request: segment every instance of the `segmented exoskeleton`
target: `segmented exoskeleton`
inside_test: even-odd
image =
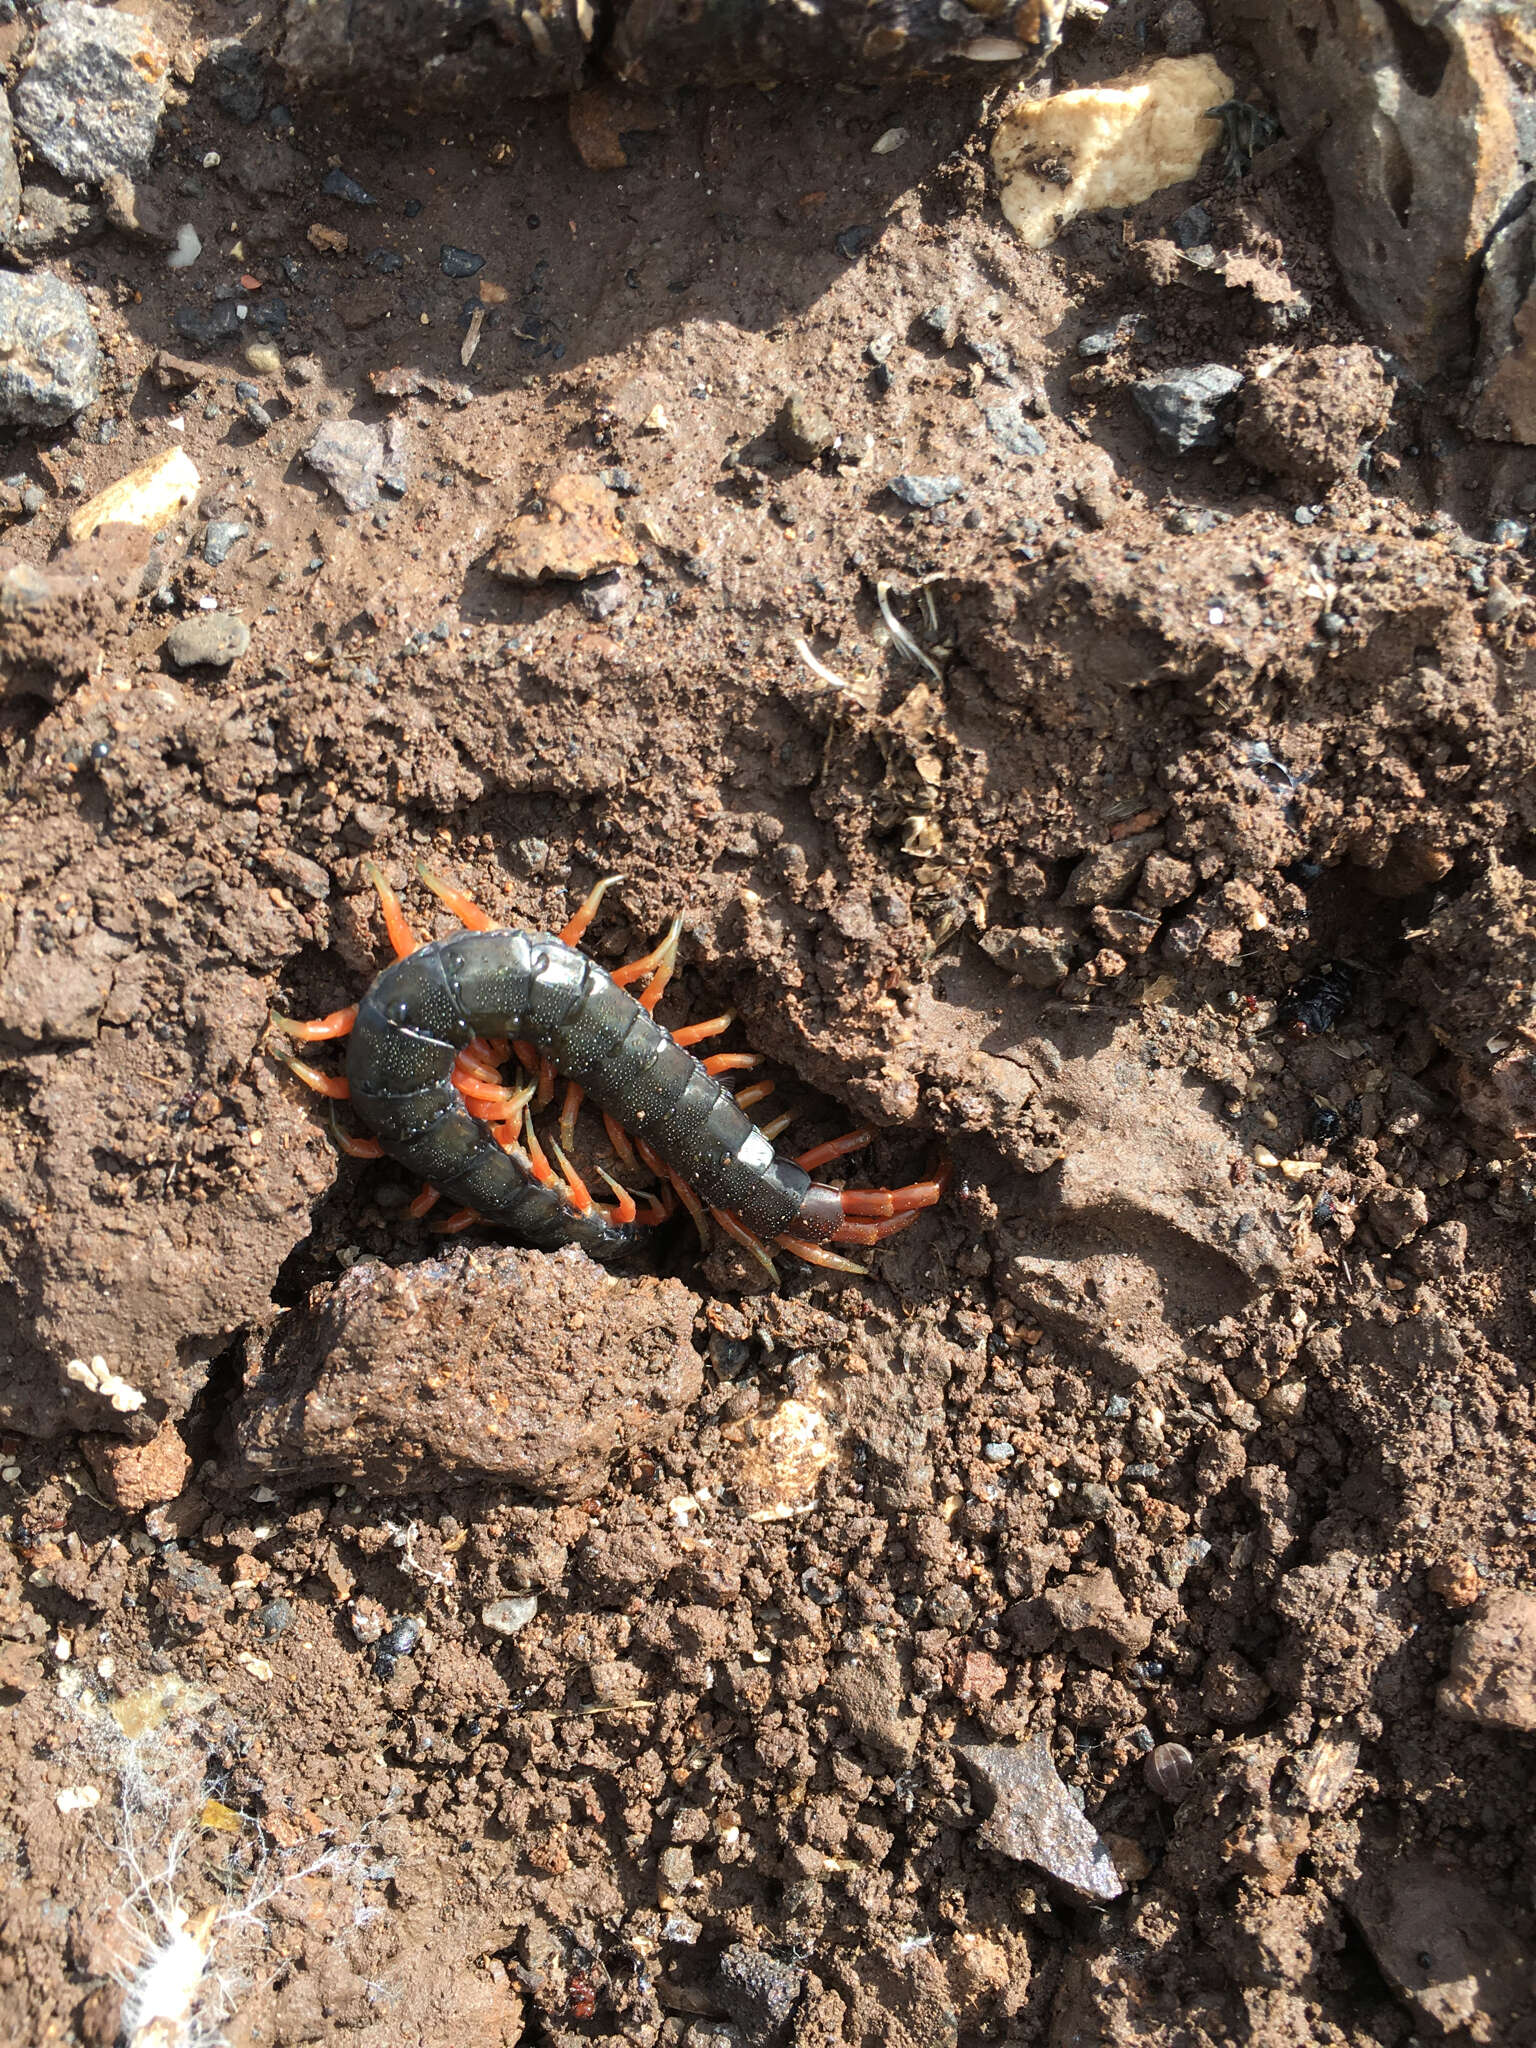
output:
[[[606,1259],[633,1246],[641,1222],[659,1222],[670,1206],[656,1201],[642,1219],[632,1195],[604,1173],[618,1200],[608,1207],[595,1201],[567,1157],[580,1100],[590,1094],[621,1157],[634,1163],[627,1136],[701,1223],[700,1201],[772,1270],[764,1239],[818,1263],[861,1271],[827,1246],[878,1243],[938,1200],[949,1175],[891,1190],[840,1190],[812,1179],[812,1170],[867,1144],[873,1134],[860,1130],[790,1160],[776,1154],[771,1138],[783,1126],[759,1127],[745,1111],[768,1087],[733,1095],[718,1075],[756,1063],[752,1055],[720,1054],[700,1061],[688,1046],[728,1028],[730,1015],[672,1032],[652,1015],[675,963],[679,923],[650,955],[611,974],[576,948],[607,883],[597,885],[559,936],[498,927],[466,895],[424,873],[423,879],[469,928],[452,937],[419,945],[383,877],[371,869],[398,958],[378,976],[359,1005],[312,1023],[272,1020],[289,1035],[309,1040],[351,1036],[345,1080],[288,1059],[301,1078],[333,1097],[349,1097],[373,1140],[338,1139],[355,1157],[387,1154],[423,1177],[429,1202],[444,1194],[462,1206],[447,1227],[489,1222],[538,1247],[575,1243]],[[550,1097],[556,1075],[567,1083],[554,1171],[534,1128],[534,1110]],[[514,1053],[532,1079],[510,1088],[498,1069]],[[644,979],[639,997],[626,985]]]

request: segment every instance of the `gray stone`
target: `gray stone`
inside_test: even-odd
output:
[[[1038,458],[1047,454],[1047,444],[1038,430],[1024,415],[1020,400],[1016,397],[1008,397],[982,409],[988,428],[1003,451],[1011,455]]]
[[[99,395],[100,354],[88,307],[80,292],[45,272],[25,276],[0,271],[0,424],[58,426],[95,401]]]
[[[0,89],[0,240],[8,237],[17,219],[20,204],[21,184],[15,156],[13,124],[8,98]]]
[[[1220,407],[1235,395],[1243,381],[1241,373],[1224,365],[1212,363],[1160,377],[1144,379],[1133,386],[1132,396],[1164,452],[1178,456],[1197,450],[1220,447],[1223,438]]]
[[[224,562],[234,544],[249,534],[250,528],[246,522],[227,520],[210,520],[205,528],[202,546],[203,559],[210,565],[217,566]]]
[[[115,172],[140,173],[149,166],[169,79],[169,54],[140,17],[123,11],[80,4],[80,0],[53,0],[41,10],[42,25],[30,60],[15,90],[15,119],[41,157],[66,178],[97,184]]]
[[[1016,1746],[1001,1744],[956,1746],[956,1752],[981,1791],[992,1798],[991,1811],[978,1833],[983,1845],[1010,1858],[1032,1864],[1081,1897],[1104,1903],[1119,1897],[1125,1889],[1104,1842],[1074,1800],[1056,1770],[1046,1743],[1038,1736]]]
[[[244,622],[232,614],[215,611],[201,614],[178,623],[167,638],[165,648],[171,662],[178,668],[201,666],[226,668],[246,652],[250,643],[250,631]]]
[[[806,1979],[804,1969],[738,1942],[725,1950],[719,1964],[719,1999],[738,2026],[749,2048],[763,2048],[782,2034],[803,1994]]]
[[[304,452],[305,461],[324,476],[351,512],[367,510],[378,503],[382,486],[398,494],[404,491],[404,427],[393,418],[382,425],[355,420],[336,421],[324,424]]]
[[[1071,972],[1071,951],[1067,936],[1059,932],[1033,927],[993,927],[980,936],[981,947],[1004,972],[1017,977],[1031,988],[1045,989],[1057,986]]]
[[[933,476],[902,473],[890,479],[889,490],[902,502],[917,509],[932,509],[959,495],[964,490],[964,479],[953,475],[941,475]]]
[[[1491,238],[1511,218],[1530,177],[1530,100],[1508,26],[1529,13],[1492,4],[1436,5],[1433,0],[1397,0],[1392,6],[1353,4],[1321,13],[1314,0],[1221,0],[1217,30],[1252,49],[1287,136],[1307,139],[1308,156],[1329,190],[1333,251],[1341,284],[1375,340],[1386,342],[1419,380],[1452,370],[1472,346],[1474,301]],[[1511,413],[1506,401],[1484,404],[1496,423]]]
[[[578,586],[578,598],[584,613],[590,618],[599,622],[613,616],[629,601],[630,591],[622,570],[613,570],[589,579]]]
[[[29,184],[22,189],[19,212],[7,238],[10,250],[20,258],[34,259],[67,252],[79,243],[98,238],[107,224],[105,210],[100,204],[57,193],[44,186]]]

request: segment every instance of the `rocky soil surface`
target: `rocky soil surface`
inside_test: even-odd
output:
[[[1152,58],[1214,54],[1237,97],[1198,175],[1027,248],[1001,215],[988,150],[1009,66],[942,84],[593,82],[574,99],[320,97],[278,22],[249,9],[48,5],[0,27],[0,1251],[0,2036],[38,2042],[785,2048],[1494,2042],[1531,2038],[1536,1862],[1527,1780],[1535,1714],[1536,595],[1529,50],[1510,10],[1363,9],[1320,37],[1309,8],[1088,7],[1028,92],[1114,80]],[[752,1260],[673,1221],[624,1269],[434,1231],[400,1168],[339,1157],[321,1104],[275,1056],[267,1020],[351,1003],[387,956],[365,864],[378,863],[424,933],[454,929],[416,877],[425,861],[510,923],[555,929],[598,876],[618,873],[589,943],[612,966],[685,918],[668,1023],[734,1009],[801,1147],[869,1123],[852,1181],[898,1185],[952,1161],[949,1194],[854,1277]],[[616,1164],[588,1116],[582,1164]]]

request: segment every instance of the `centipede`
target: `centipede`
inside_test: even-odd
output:
[[[451,936],[421,941],[384,873],[371,861],[362,870],[376,892],[393,957],[357,1004],[308,1021],[272,1014],[279,1055],[298,1080],[331,1100],[335,1142],[353,1159],[391,1158],[424,1183],[408,1214],[424,1218],[444,1200],[454,1206],[433,1228],[451,1233],[486,1224],[542,1250],[573,1243],[606,1262],[635,1253],[645,1232],[685,1209],[707,1243],[706,1213],[778,1281],[772,1247],[819,1266],[859,1274],[869,1271],[836,1247],[870,1248],[906,1228],[943,1197],[951,1176],[947,1163],[930,1178],[894,1188],[840,1188],[813,1176],[870,1145],[876,1133],[863,1126],[787,1158],[774,1149],[789,1117],[758,1124],[748,1113],[772,1091],[772,1082],[757,1080],[734,1091],[725,1078],[758,1065],[754,1053],[692,1051],[736,1023],[733,1011],[670,1030],[654,1013],[677,967],[681,917],[650,951],[610,972],[580,947],[614,875],[600,878],[558,934],[497,923],[471,896],[423,867],[419,877],[461,926]],[[620,1170],[646,1169],[658,1186],[639,1195],[599,1165],[612,1200],[599,1201],[573,1162],[577,1119],[587,1100],[599,1112]],[[327,1073],[295,1053],[294,1044],[347,1040],[345,1072]],[[564,1083],[557,1125],[546,1146],[535,1121]],[[334,1106],[344,1100],[364,1127],[363,1137],[342,1129]]]

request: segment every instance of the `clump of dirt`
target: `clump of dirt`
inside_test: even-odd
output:
[[[102,402],[49,442],[24,441],[0,584],[0,1403],[0,1686],[5,1689],[6,2037],[118,2039],[122,1988],[173,1907],[208,1938],[193,1992],[232,2040],[618,2040],[674,2048],[1093,2040],[1396,2047],[1438,2029],[1494,2042],[1526,2028],[1535,1865],[1524,1817],[1532,1518],[1533,595],[1517,503],[1536,459],[1462,440],[1447,393],[1388,378],[1348,320],[1306,151],[1235,185],[1219,169],[1032,252],[997,217],[976,101],[963,90],[678,94],[610,172],[577,163],[558,107],[476,108],[451,124],[224,95],[201,19],[162,26],[181,82],[141,198],[202,237],[190,271],[124,228],[62,228],[46,260],[87,292],[109,363]],[[384,958],[365,861],[381,865],[423,935],[454,928],[414,878],[423,861],[509,921],[554,930],[599,875],[619,873],[588,942],[612,966],[685,914],[669,1024],[734,1010],[804,1148],[867,1121],[856,1179],[898,1185],[952,1160],[947,1198],[848,1277],[782,1260],[781,1281],[673,1223],[626,1276],[475,1235],[446,1252],[396,1166],[339,1159],[315,1100],[267,1050],[269,1014],[322,1015],[356,1000]],[[157,536],[59,545],[76,503],[174,441],[203,475],[197,512]],[[1159,451],[1133,389],[1216,361],[1247,380],[1236,437],[1181,458]],[[602,515],[602,575],[523,588],[492,569],[570,475]],[[171,627],[216,611],[251,628],[232,668],[171,666]],[[366,452],[367,502],[349,509],[306,450]],[[1064,76],[1110,74],[1135,54],[1112,37],[1069,54]],[[105,1730],[157,1712],[162,1769]],[[1333,364],[1358,403],[1337,419],[1309,372]]]

